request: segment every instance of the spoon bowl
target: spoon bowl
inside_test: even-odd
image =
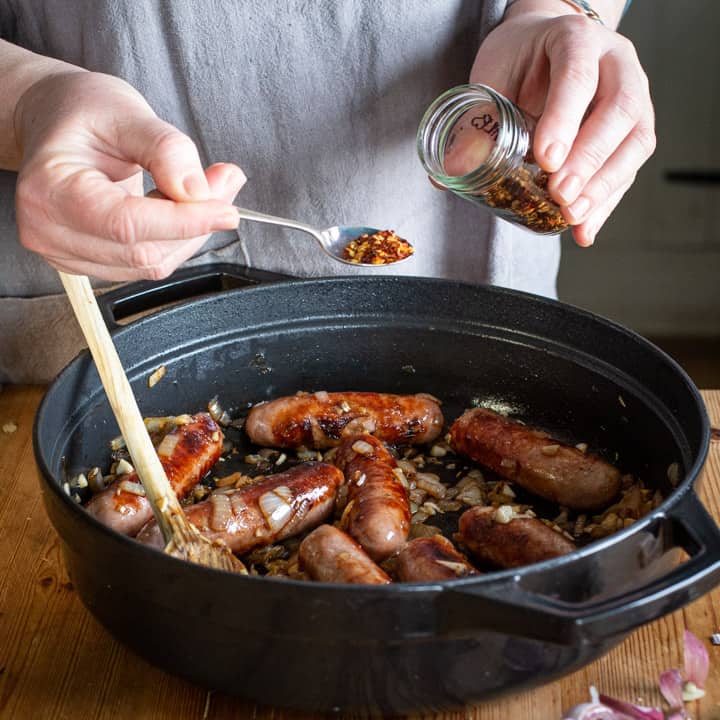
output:
[[[319,230],[309,225],[297,221],[266,214],[236,206],[241,219],[282,226],[302,231],[313,236],[325,253],[334,260],[354,267],[377,268],[383,265],[395,265],[409,259],[413,255],[379,264],[355,262],[344,257],[344,250],[351,241],[365,234],[372,235],[383,231],[376,228],[361,226],[334,226],[323,230]]]

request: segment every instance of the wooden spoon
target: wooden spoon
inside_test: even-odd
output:
[[[165,552],[175,557],[222,570],[246,573],[245,567],[224,545],[209,541],[188,521],[170,484],[146,429],[135,398],[111,337],[103,320],[88,278],[59,272],[60,277],[95,362],[98,372],[136,470],[166,543]]]

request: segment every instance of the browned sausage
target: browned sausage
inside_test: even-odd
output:
[[[426,395],[399,395],[364,392],[344,392],[338,393],[316,392],[283,397],[254,406],[246,421],[245,427],[251,440],[259,445],[289,448],[301,447],[319,449],[334,447],[344,438],[365,433],[374,435],[383,441],[395,445],[418,444],[434,440],[442,431],[443,417],[438,401]]]
[[[158,457],[176,494],[180,499],[186,496],[213,466],[222,452],[223,436],[218,426],[207,412],[194,415],[189,423],[179,426],[166,435],[157,448]],[[122,534],[133,536],[154,516],[146,497],[123,489],[125,483],[139,484],[137,472],[131,472],[119,478],[103,491],[92,497],[86,506],[87,511],[101,522]]]
[[[459,553],[450,540],[441,535],[436,535],[431,537],[420,537],[408,542],[398,555],[396,569],[399,580],[403,582],[429,582],[449,580],[479,574],[461,553]]]
[[[299,549],[299,565],[314,580],[323,582],[365,584],[385,584],[390,582],[390,578],[365,552],[359,544],[343,531],[331,525],[324,524],[312,531],[301,543]]]
[[[561,505],[576,509],[595,509],[607,504],[617,495],[620,487],[620,471],[597,456],[554,441],[546,434],[483,408],[475,408],[464,413],[452,426],[450,431],[451,443],[456,451],[480,463],[531,492]]]
[[[456,538],[479,560],[504,568],[514,568],[557,557],[571,552],[576,549],[574,543],[536,518],[524,517],[516,517],[508,521],[494,507],[473,507],[463,513],[459,521],[459,532]]]
[[[343,471],[348,488],[348,503],[343,513],[341,526],[354,538],[375,561],[383,560],[400,550],[407,539],[410,526],[410,511],[407,491],[395,471],[397,467],[395,459],[378,439],[370,435],[363,435],[344,440],[338,449],[335,458],[335,464]]]
[[[342,473],[333,465],[317,462],[307,462],[225,494],[215,494],[208,499],[184,509],[187,517],[209,540],[222,540],[234,553],[243,554],[253,549],[282,540],[316,526],[332,513],[338,487],[343,481]],[[136,536],[139,541],[158,547],[163,547],[163,539],[154,519]]]

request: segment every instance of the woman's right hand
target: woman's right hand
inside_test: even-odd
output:
[[[45,257],[51,265],[66,272],[119,281],[164,278],[201,248],[210,232],[237,228],[238,216],[231,203],[246,179],[237,165],[220,163],[203,170],[196,147],[190,138],[157,117],[143,97],[127,83],[112,76],[88,72],[69,72],[47,77],[31,86],[19,100],[15,115],[16,135],[21,146],[22,158],[16,192],[17,222],[21,245]],[[143,196],[142,169],[148,170],[164,199]]]

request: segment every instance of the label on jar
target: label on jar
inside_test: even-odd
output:
[[[500,127],[497,111],[493,103],[474,107],[465,113],[457,120],[450,133],[444,149],[443,163],[445,174],[453,176],[460,176],[468,174],[483,164],[487,159],[498,137]]]

